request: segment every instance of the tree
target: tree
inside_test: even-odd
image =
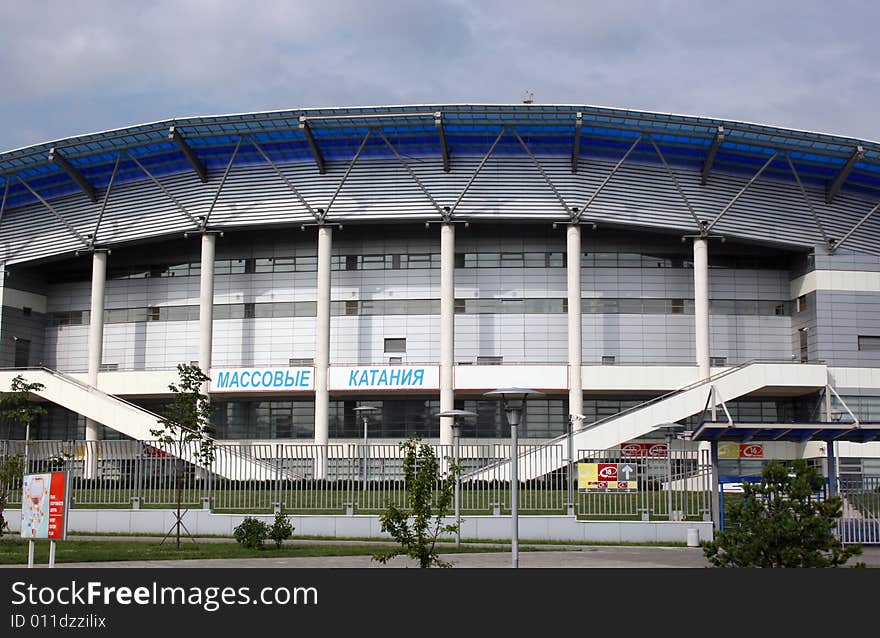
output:
[[[26,438],[31,426],[35,425],[40,417],[46,414],[46,409],[32,401],[32,394],[43,390],[45,386],[37,382],[29,384],[22,375],[18,375],[11,380],[11,392],[0,394],[0,421],[5,427],[5,439],[11,439],[15,427],[23,429]]]
[[[5,428],[5,439],[11,439],[16,428],[22,430],[27,444],[31,428],[47,410],[32,401],[32,394],[44,389],[44,385],[39,383],[28,383],[22,375],[18,375],[12,379],[9,393],[0,394],[0,422]],[[0,536],[8,526],[3,515],[10,491],[18,482],[25,468],[21,454],[11,454],[7,444],[0,455]]]
[[[210,379],[197,365],[179,364],[177,368],[179,376],[179,384],[170,384],[169,388],[174,396],[165,416],[159,422],[160,428],[150,430],[151,434],[157,438],[158,442],[170,447],[173,451],[175,458],[176,520],[172,528],[176,533],[177,548],[180,548],[180,527],[186,529],[182,522],[181,508],[183,483],[183,469],[182,456],[188,455],[190,461],[209,469],[214,460],[214,432],[210,419],[213,409],[207,397],[201,390]]]
[[[816,495],[825,483],[823,477],[803,460],[794,460],[791,470],[778,461],[772,461],[765,466],[760,483],[743,485],[744,494],[742,499],[731,504],[726,531],[718,532],[717,539],[703,544],[704,554],[714,567],[835,567],[845,564],[850,557],[861,553],[861,545],[843,546],[832,532],[842,512],[842,499],[838,496],[819,500]]]
[[[406,487],[407,510],[402,510],[389,503],[380,517],[382,531],[389,533],[400,546],[389,551],[375,554],[372,559],[384,564],[394,556],[405,555],[417,560],[421,569],[433,566],[450,567],[451,563],[440,560],[435,544],[442,533],[455,533],[458,529],[458,524],[444,524],[443,519],[447,515],[454,496],[454,482],[461,469],[451,463],[447,472],[441,476],[440,464],[431,446],[420,442],[417,436],[399,444],[404,453],[403,470]]]

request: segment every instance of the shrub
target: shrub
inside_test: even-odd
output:
[[[282,546],[283,541],[291,537],[294,531],[294,527],[289,518],[280,512],[275,515],[274,523],[268,528],[268,535],[275,543],[278,548]]]
[[[269,535],[269,526],[264,522],[252,517],[246,517],[241,524],[234,529],[234,536],[237,542],[247,548],[254,549],[262,549],[264,542]]]

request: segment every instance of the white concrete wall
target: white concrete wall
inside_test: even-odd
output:
[[[568,516],[519,516],[519,535],[522,542],[530,540],[550,540],[584,542],[653,542],[686,543],[688,528],[698,529],[700,540],[712,540],[712,523],[708,521],[690,521],[686,522],[664,521],[649,522],[633,521],[580,521]],[[146,509],[139,510],[89,509],[71,509],[69,523],[69,534],[80,532],[94,533],[163,534],[171,528],[175,521],[173,510]],[[291,521],[295,527],[294,536],[313,535],[331,537],[389,537],[381,531],[379,516],[357,515],[290,515]],[[234,528],[242,522],[247,514],[215,514],[205,510],[191,510],[184,515],[184,522],[193,535],[232,535]],[[511,529],[510,516],[469,516],[462,519],[462,537],[488,540],[509,538]],[[20,528],[20,512],[12,510],[7,512],[10,529],[17,532]],[[270,515],[253,515],[271,524],[274,517]],[[455,519],[449,518],[447,523],[453,523]]]

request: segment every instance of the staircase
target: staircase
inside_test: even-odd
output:
[[[118,397],[104,392],[61,372],[44,367],[23,369],[0,370],[0,388],[10,388],[12,379],[19,374],[30,383],[40,383],[45,387],[34,394],[121,433],[135,440],[152,440],[156,438],[150,431],[161,427],[160,422],[162,417]],[[210,470],[216,475],[235,480],[248,480],[264,476],[275,476],[278,470],[274,465],[235,450],[229,450],[226,454],[218,455]],[[180,459],[198,465],[194,445],[180,452]],[[153,446],[172,456],[176,456],[176,446],[153,443]],[[302,476],[286,473],[285,478],[300,479]]]
[[[748,362],[719,373],[606,418],[584,426],[573,433],[573,449],[602,450],[617,447],[623,443],[652,433],[657,425],[676,422],[702,412],[708,406],[711,389],[715,388],[717,402],[729,401],[763,389],[781,390],[797,388],[805,392],[827,386],[827,369],[825,365],[781,363]],[[563,467],[561,460],[568,457],[568,436],[564,435],[519,454],[519,480],[531,480]],[[509,461],[501,461],[462,476],[462,480],[508,480]],[[560,448],[551,452],[547,448]]]

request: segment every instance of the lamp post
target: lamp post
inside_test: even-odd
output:
[[[677,423],[664,423],[654,426],[656,429],[661,430],[665,433],[667,449],[667,511],[669,520],[673,520],[672,509],[672,469],[671,454],[672,450],[671,443],[673,438],[676,434],[681,433],[685,430],[685,426]]]
[[[368,417],[369,413],[380,411],[379,408],[371,406],[360,406],[353,409],[361,416],[363,424],[363,471],[362,486],[363,498],[366,500],[368,467],[369,452],[368,443]],[[362,505],[366,506],[366,502]]]
[[[461,532],[460,527],[461,523],[460,508],[460,477],[461,473],[458,467],[460,463],[460,429],[459,418],[476,417],[477,413],[470,411],[453,409],[441,412],[437,416],[442,418],[447,417],[452,418],[454,457],[454,462],[458,470],[455,474],[454,506],[456,523],[456,538],[455,543],[456,547],[460,547],[461,541]]]
[[[533,396],[544,396],[541,392],[532,389],[514,388],[506,388],[488,391],[483,396],[492,399],[498,399],[502,400],[507,419],[510,426],[511,436],[510,484],[512,531],[511,537],[512,551],[512,568],[518,568],[518,452],[517,429],[526,400]]]

